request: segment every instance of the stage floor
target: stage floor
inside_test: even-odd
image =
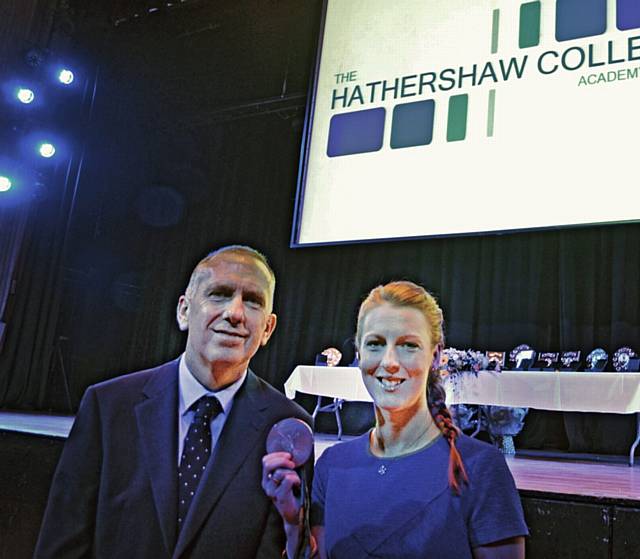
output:
[[[568,455],[561,459],[522,457],[507,457],[507,463],[514,477],[517,487],[521,491],[599,499],[640,503],[640,463],[631,468],[625,463],[605,463],[593,461],[574,460]],[[14,431],[62,438],[66,438],[73,422],[73,416],[57,416],[38,413],[0,412],[0,430]],[[326,448],[335,444],[340,444],[335,435],[318,433],[315,438],[316,460]],[[345,436],[343,441],[353,438]]]
[[[625,463],[601,463],[563,459],[526,458],[517,456],[507,458],[507,463],[514,477],[519,491],[530,491],[606,499],[632,501],[640,503],[640,469],[638,465],[631,467]]]

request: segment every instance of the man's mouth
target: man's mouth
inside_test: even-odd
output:
[[[392,392],[398,389],[401,384],[405,381],[405,379],[392,377],[376,377],[377,380],[382,386],[386,391]]]
[[[247,336],[246,334],[239,332],[231,331],[227,330],[213,329],[214,333],[235,338],[242,339],[246,338]]]

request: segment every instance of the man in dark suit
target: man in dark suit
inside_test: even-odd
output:
[[[281,519],[261,487],[261,458],[265,452],[265,438],[271,426],[282,418],[296,416],[310,422],[309,415],[247,369],[250,359],[270,338],[277,323],[272,310],[275,277],[264,256],[249,247],[231,246],[212,252],[196,266],[185,293],[179,299],[177,313],[179,328],[188,331],[185,353],[176,360],[152,369],[130,374],[88,388],[60,459],[34,557],[177,558],[239,559],[279,557],[284,546],[284,533]]]

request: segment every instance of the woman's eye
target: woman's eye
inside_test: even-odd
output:
[[[413,342],[405,342],[404,341],[403,346],[409,349],[418,349],[419,347],[419,345],[417,343]]]
[[[380,347],[384,344],[380,341],[376,340],[372,340],[367,342],[366,343],[366,347],[371,349],[375,349]]]

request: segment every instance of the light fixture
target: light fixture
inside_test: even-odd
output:
[[[74,74],[71,70],[67,68],[62,68],[58,74],[58,79],[62,84],[66,85],[70,85],[74,80]]]
[[[20,87],[17,92],[16,96],[19,101],[24,104],[28,104],[32,103],[35,98],[35,95],[32,89]]]
[[[12,185],[12,182],[9,177],[1,175],[0,176],[0,192],[5,192],[11,189]]]
[[[55,146],[48,142],[42,142],[38,147],[38,151],[41,156],[45,158],[51,158],[56,152]]]

